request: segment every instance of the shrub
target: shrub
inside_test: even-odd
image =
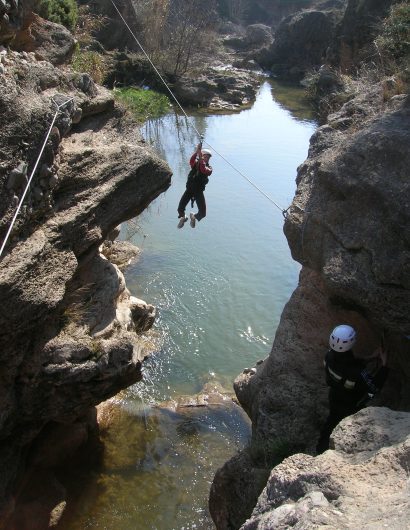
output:
[[[75,0],[39,0],[38,9],[40,16],[49,20],[63,25],[73,31],[77,23],[78,13],[78,8]]]
[[[77,46],[76,50],[73,55],[71,65],[74,70],[79,73],[88,73],[97,84],[101,84],[103,83],[107,73],[107,66],[103,56],[97,52],[84,50]]]
[[[144,121],[150,118],[155,118],[165,114],[170,109],[170,103],[168,97],[152,90],[145,90],[140,88],[127,87],[114,89],[114,94],[115,98],[124,104],[134,115],[138,121]]]
[[[384,20],[382,27],[382,31],[375,41],[378,48],[381,53],[386,53],[392,58],[397,60],[409,56],[410,52],[410,4],[407,2],[403,2],[392,6],[389,17]]]

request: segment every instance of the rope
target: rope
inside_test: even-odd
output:
[[[43,144],[38,157],[27,184],[19,203],[8,230],[0,250],[0,259],[2,255],[11,233],[15,223],[24,201],[26,195],[30,187],[33,178],[36,171],[46,145],[56,120],[61,108],[74,99],[75,98],[71,98],[64,103],[59,105],[52,99],[53,103],[57,106],[57,109]]]
[[[189,117],[168,85],[146,52],[138,39],[122,15],[114,1],[115,0],[111,0],[111,2],[118,14],[133,37],[146,58],[147,58],[152,67],[157,74],[168,91],[184,115],[189,125],[194,129],[198,136],[202,145],[203,140],[203,135],[201,135],[195,126],[189,121]],[[275,206],[281,211],[282,215],[286,218],[288,210],[281,207],[268,195],[262,190],[248,177],[230,162],[209,143],[205,142],[206,144],[240,175]]]
[[[165,80],[156,67],[146,52],[138,39],[122,15],[114,1],[115,0],[111,0],[111,2],[118,14],[133,37],[141,50],[164,85],[180,109],[188,121],[188,116],[176,97],[168,85]],[[195,131],[200,139],[201,141],[202,136],[196,128],[191,122],[190,125]]]

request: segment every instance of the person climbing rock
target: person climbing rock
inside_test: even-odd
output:
[[[330,350],[326,354],[324,362],[326,378],[326,382],[329,387],[329,415],[321,431],[316,448],[318,455],[329,448],[329,440],[331,432],[342,419],[357,412],[364,407],[375,394],[379,393],[387,377],[388,369],[386,365],[387,355],[382,346],[374,354],[373,359],[377,356],[379,360],[378,365],[375,371],[368,369],[364,360],[355,356],[352,349],[356,341],[356,330],[350,326],[343,324],[334,328],[329,339]]]
[[[179,221],[177,227],[182,229],[188,218],[185,214],[186,207],[189,201],[196,202],[199,211],[195,214],[191,211],[190,216],[190,226],[194,228],[197,220],[198,222],[206,216],[206,203],[204,193],[205,187],[209,180],[208,178],[212,173],[212,167],[208,164],[212,154],[208,149],[202,149],[202,145],[200,142],[190,159],[191,172],[189,172],[185,191],[180,200],[178,207],[178,215]]]

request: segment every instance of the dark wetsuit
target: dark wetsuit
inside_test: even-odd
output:
[[[186,189],[180,200],[178,207],[178,217],[185,217],[185,209],[188,203],[191,199],[195,200],[198,208],[198,212],[195,216],[198,221],[199,221],[206,216],[206,205],[204,193],[205,187],[208,182],[208,178],[212,173],[212,169],[210,165],[206,164],[204,160],[197,160],[197,154],[195,152],[191,157],[190,162],[191,170],[188,177],[186,185]]]
[[[329,415],[322,429],[317,446],[317,452],[320,453],[329,448],[329,438],[331,433],[337,424],[344,418],[357,412],[365,406],[371,395],[378,393],[381,389],[387,377],[388,369],[383,365],[374,376],[367,370],[365,361],[354,357],[352,350],[345,352],[336,352],[330,349],[326,355],[324,360],[326,375],[326,381],[329,387]]]

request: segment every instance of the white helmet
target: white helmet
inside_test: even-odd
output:
[[[339,325],[333,329],[329,339],[329,344],[332,350],[339,352],[344,352],[350,350],[356,342],[356,332],[352,326],[346,325]]]
[[[202,155],[207,155],[212,156],[212,152],[210,150],[206,149],[202,149],[201,151]]]

